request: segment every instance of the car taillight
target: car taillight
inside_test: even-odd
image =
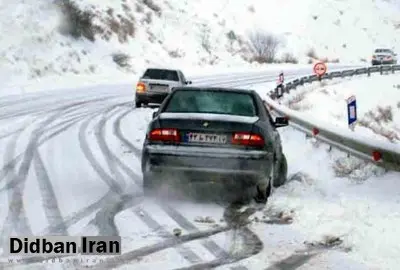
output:
[[[144,83],[140,82],[138,84],[137,82],[136,88],[136,92],[142,93],[146,91],[146,85]]]
[[[233,134],[232,143],[234,144],[252,146],[264,146],[264,140],[262,136],[257,134],[251,133],[235,133]]]
[[[149,140],[152,141],[175,142],[179,142],[180,140],[180,138],[179,133],[177,129],[163,128],[159,128],[161,129],[153,129],[149,134]]]

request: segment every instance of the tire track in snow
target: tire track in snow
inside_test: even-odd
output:
[[[60,226],[56,230],[48,232],[52,235],[58,235],[63,236],[69,235],[62,216],[60,209],[58,205],[58,201],[48,174],[43,161],[41,157],[38,149],[35,150],[34,156],[33,163],[37,178],[40,194],[41,192],[42,203],[45,215],[49,224],[63,224]]]
[[[73,214],[72,214],[65,218],[65,223],[67,227],[69,227],[76,223],[80,220],[91,214],[99,209],[105,208],[108,205],[115,203],[115,198],[116,194],[111,188],[108,192],[95,202],[85,207]],[[48,227],[41,233],[46,234],[53,230],[58,230],[58,227],[63,226],[63,224],[52,224]],[[101,174],[100,175],[107,177],[105,178],[110,178],[104,170],[100,170],[96,172]],[[84,131],[82,131],[82,125],[80,131],[80,135],[82,138],[82,142],[84,139]],[[85,145],[85,151],[88,150]],[[87,144],[85,141],[84,143],[86,146]],[[105,109],[100,110],[103,112]],[[94,118],[95,116],[91,117]],[[86,130],[86,128],[83,129]]]
[[[105,129],[107,120],[108,120],[118,113],[118,110],[114,109],[120,109],[118,108],[114,107],[102,114],[101,119],[95,127],[95,131],[96,141],[104,158],[106,159],[107,165],[110,171],[112,176],[122,189],[125,189],[124,184],[126,184],[123,176],[118,169],[118,165],[131,173],[129,174],[134,177],[132,180],[136,183],[138,183],[138,179],[140,179],[140,176],[131,170],[116,157],[112,152],[106,142],[106,138]],[[113,110],[115,111],[112,113]]]
[[[266,270],[294,270],[302,266],[308,262],[311,259],[316,256],[320,254],[320,252],[312,252],[312,250],[306,250],[301,254],[293,254],[277,262],[265,269]]]
[[[232,264],[251,257],[261,252],[263,248],[263,243],[259,237],[246,226],[249,222],[248,218],[251,214],[255,213],[256,209],[248,208],[244,212],[239,212],[239,205],[232,204],[226,208],[223,215],[229,227],[231,226],[234,237],[235,242],[238,235],[242,237],[244,244],[241,248],[240,252],[236,254],[229,254],[225,257],[221,257],[209,262],[197,264],[192,266],[175,269],[176,270],[186,270],[209,269],[228,264]],[[240,265],[229,267],[234,270],[241,269],[247,269],[247,267]]]
[[[190,232],[199,232],[200,230],[193,224],[184,217],[184,216],[174,209],[169,205],[167,203],[163,202],[164,203],[158,203],[159,206],[181,227],[186,230]],[[221,258],[225,259],[229,257],[229,253],[224,250],[218,244],[211,240],[207,239],[206,239],[202,241],[202,245],[217,258]]]
[[[83,115],[81,116],[66,120],[57,124],[53,126],[48,129],[46,129],[44,133],[51,131],[52,129],[56,130],[52,132],[49,135],[41,137],[38,144],[38,148],[40,146],[54,137],[60,134],[65,131],[85,117],[87,115]],[[8,172],[9,174],[8,168],[13,167],[17,164],[22,157],[23,153],[16,155],[11,161],[5,162],[5,164],[0,172],[0,179],[2,179],[7,176]],[[0,192],[6,190],[9,186],[9,184],[4,187],[0,189]],[[55,129],[59,127],[62,127],[58,129]]]
[[[238,254],[233,255],[226,258],[219,258],[215,260],[209,262],[197,264],[188,267],[178,268],[174,270],[195,270],[210,269],[229,264],[235,263],[248,258],[252,256],[256,255],[261,252],[263,248],[263,244],[256,234],[255,234],[249,229],[245,227],[245,228],[240,229],[238,233],[242,236],[244,242],[253,244],[248,247],[251,249],[247,250],[248,246],[242,247],[243,251]],[[243,270],[248,269],[247,267],[240,265],[236,266],[233,266],[229,269],[236,270]],[[289,270],[288,268],[284,270]]]
[[[114,133],[119,140],[124,144],[126,145],[126,147],[132,151],[136,157],[140,157],[141,155],[141,150],[136,147],[127,139],[123,136],[121,128],[121,123],[122,119],[126,117],[132,110],[128,110],[123,114],[115,121],[113,129]]]
[[[23,220],[20,224],[16,223],[15,218],[18,218],[19,216],[8,215],[5,220],[2,229],[0,236],[0,245],[3,245],[6,239],[11,233],[13,229],[18,233],[22,234],[27,232],[31,234],[30,227],[26,228],[22,227],[22,229],[19,225],[23,226],[27,224],[27,220]],[[12,138],[10,140],[5,150],[4,159],[5,162],[9,162],[7,161],[14,156],[15,151],[17,142],[22,133],[29,126],[25,126],[24,129],[19,132]],[[16,177],[16,163],[12,163],[10,166],[5,167],[5,177],[9,177],[11,179]],[[13,195],[11,188],[7,190],[8,201],[9,207],[20,207],[20,204],[22,204],[22,201],[12,201]],[[8,178],[6,178],[7,182]]]
[[[3,166],[1,170],[0,171],[0,179],[3,179],[7,174],[7,168],[11,166],[15,166],[15,164],[19,162],[19,160],[23,158],[24,153],[21,153],[5,164]],[[103,101],[107,98],[99,98],[97,99],[93,99],[92,101],[73,103],[67,106],[64,106],[64,109],[68,109],[69,107],[73,107],[77,106],[82,105],[82,106],[88,103],[95,101]],[[40,138],[38,144],[38,146],[42,145],[50,139],[61,133],[62,132],[52,135],[54,136],[49,136],[44,139]],[[10,187],[11,183],[7,183],[6,186],[0,189],[0,192]]]
[[[91,166],[98,175],[103,182],[109,186],[110,190],[117,194],[121,194],[122,192],[121,188],[107,172],[103,168],[101,164],[96,160],[95,156],[90,148],[86,135],[89,125],[98,115],[96,115],[89,118],[83,122],[80,128],[78,138],[79,136],[79,144],[82,151],[85,157]]]
[[[220,233],[224,233],[238,228],[238,224],[229,224],[227,225],[212,229],[190,233],[185,235],[174,237],[158,243],[127,252],[121,255],[113,257],[100,264],[94,265],[94,269],[113,269],[127,264],[132,261],[166,249],[175,247],[183,244],[189,242],[206,238]],[[179,269],[208,269],[237,261],[242,259],[247,258],[260,252],[263,245],[260,239],[253,233],[249,229],[244,227],[243,231],[245,239],[244,240],[248,242],[253,241],[256,243],[251,250],[231,258],[230,256],[229,261],[225,259],[218,259],[212,262],[195,265]],[[236,266],[231,269],[244,269],[243,266]],[[231,211],[229,208],[225,211]],[[250,233],[246,231],[247,229]],[[243,255],[246,254],[246,257]]]
[[[20,132],[26,128],[22,127],[20,128],[19,128],[15,130],[1,134],[0,136],[0,140],[11,136],[15,134]]]
[[[116,202],[109,207],[103,208],[97,213],[93,222],[99,229],[101,235],[119,235],[114,220],[115,216],[120,212],[133,205],[140,203],[142,200],[141,196],[136,196],[123,194],[121,190],[125,190],[126,183],[124,177],[118,169],[119,166],[129,171],[131,177],[135,183],[140,176],[134,173],[113,154],[106,142],[106,137],[105,130],[107,122],[115,115],[119,113],[120,107],[127,103],[123,103],[112,107],[103,113],[99,122],[94,126],[96,141],[104,157],[112,175],[108,176],[113,179],[121,189],[119,201]]]
[[[228,222],[228,225],[234,229],[235,236],[239,234],[242,238],[245,246],[241,247],[242,251],[237,254],[231,254],[222,248],[212,240],[206,239],[202,240],[202,245],[214,255],[217,259],[212,261],[191,266],[184,268],[178,268],[181,269],[208,269],[237,262],[257,254],[263,249],[263,244],[259,237],[249,229],[241,224],[234,222]],[[159,204],[161,208],[179,224],[184,229],[191,232],[199,232],[200,230],[175,209],[166,203]],[[248,217],[242,213],[238,213],[236,208],[228,207],[224,210],[224,215],[235,216],[247,221]],[[247,267],[240,265],[232,267],[230,269],[247,269]]]
[[[57,209],[54,209],[54,205],[52,205],[52,209],[48,209],[48,218],[52,217],[57,216],[58,221],[55,221],[56,225],[52,224],[48,228],[47,233],[57,231],[63,230],[65,231],[68,224],[62,220],[57,204]],[[64,131],[86,116],[87,115],[81,115],[68,120],[57,124],[50,128],[53,128],[61,126],[61,128],[52,133],[48,135],[46,139],[50,139]],[[106,201],[109,197],[110,193],[108,193],[102,198],[97,202],[87,207],[84,212],[88,212],[88,210],[97,210],[100,202],[104,202],[108,207],[108,200]],[[36,162],[36,166],[39,168],[38,171],[41,171],[41,177],[46,178],[46,173],[44,169],[43,161],[36,159],[41,156],[39,155],[36,148],[35,154]],[[70,217],[70,222],[72,218],[72,223],[76,223],[79,219],[83,218],[81,214],[87,215],[87,213],[83,213],[80,211],[72,217]],[[54,193],[53,189],[48,186],[47,184],[42,182],[41,191],[45,191],[47,194],[50,193]],[[25,261],[33,263],[42,261],[45,258],[38,256],[40,257],[31,257]],[[123,198],[126,200],[132,201],[132,198]],[[64,235],[68,235],[68,233],[60,233]],[[92,112],[85,114],[94,114]],[[43,133],[47,130],[43,130],[42,134]],[[17,162],[13,162],[14,165]],[[46,123],[49,121],[45,121]],[[51,199],[48,201],[52,201]],[[116,206],[117,208],[120,206]]]
[[[166,249],[175,247],[182,244],[192,241],[208,237],[221,233],[225,232],[230,230],[231,228],[227,226],[222,227],[189,234],[176,237],[151,245],[140,248],[106,260],[106,262],[95,265],[95,269],[113,269],[120,266],[127,264],[132,261],[140,258]]]
[[[157,233],[162,237],[166,237],[171,238],[175,236],[173,234],[169,232],[163,227],[155,220],[143,209],[136,209],[132,212],[134,212],[136,216],[140,219],[151,229],[155,232],[159,232]],[[197,263],[202,261],[202,260],[193,250],[188,247],[184,245],[180,245],[176,247],[176,248],[179,254],[186,260],[191,263]]]
[[[32,235],[23,205],[22,196],[22,192],[31,163],[32,162],[35,150],[39,147],[39,140],[46,130],[45,128],[63,114],[67,114],[69,110],[81,105],[84,103],[79,103],[75,103],[71,106],[67,106],[42,122],[32,133],[25,153],[20,156],[23,159],[17,174],[15,171],[14,173],[15,167],[19,158],[15,158],[4,166],[3,175],[6,176],[12,171],[14,172],[11,178],[11,180],[7,183],[5,188],[9,195],[9,212],[4,223],[1,238],[2,243],[5,237],[11,233],[13,226],[19,234],[27,234]],[[16,139],[12,146],[9,146],[10,150],[6,151],[7,155],[11,155],[11,158],[7,157],[6,160],[10,160],[14,154]],[[65,130],[72,125],[69,125],[48,137],[49,139]],[[17,221],[21,218],[21,222]],[[58,226],[60,229],[62,226]]]
[[[86,132],[90,123],[94,120],[95,117],[91,117],[82,124],[79,133],[79,140],[81,148],[90,165],[101,179],[104,182],[108,185],[112,194],[105,197],[110,203],[99,210],[92,222],[98,227],[102,234],[107,235],[118,235],[118,233],[114,220],[115,215],[119,212],[138,203],[137,196],[126,194],[124,194],[124,188],[122,185],[123,176],[116,170],[115,163],[117,158],[113,156],[105,141],[105,126],[107,122],[107,116],[109,117],[117,113],[112,111],[121,106],[128,103],[122,103],[116,104],[104,110],[100,116],[100,121],[95,126],[95,131],[96,141],[111,172],[116,178],[108,174],[96,159],[86,139]],[[134,179],[139,177],[132,172],[134,177]]]
[[[118,95],[111,95],[105,97],[97,98],[93,98],[93,96],[85,96],[78,98],[83,101],[76,102],[78,97],[62,99],[56,99],[56,104],[54,107],[54,100],[47,101],[41,104],[36,104],[27,108],[26,107],[12,111],[8,112],[4,112],[0,117],[0,121],[12,118],[29,115],[34,115],[39,116],[42,114],[48,114],[59,111],[66,108],[81,104],[83,105],[98,101],[102,101],[109,100],[116,98],[122,98]]]
[[[21,165],[15,173],[15,166],[12,166],[8,172],[12,174],[11,180],[7,185],[8,200],[9,206],[8,213],[3,226],[4,230],[2,231],[1,240],[1,245],[7,236],[11,234],[13,226],[18,235],[32,235],[32,233],[23,203],[23,192],[33,158],[38,146],[38,142],[40,138],[45,131],[45,128],[53,122],[69,109],[70,107],[67,108],[63,109],[46,118],[33,131],[30,136],[29,141],[23,156]],[[14,154],[16,139],[13,143],[13,148],[7,155]],[[12,159],[12,156],[7,158],[7,160]]]

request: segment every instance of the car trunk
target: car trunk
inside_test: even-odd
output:
[[[242,132],[243,133],[252,133],[254,129],[254,124],[258,121],[258,117],[250,117],[226,115],[212,114],[186,113],[161,113],[158,122],[160,128],[166,128],[177,129],[179,133],[181,145],[209,147],[223,147],[248,148],[241,145],[232,144],[233,134]]]
[[[146,79],[141,79],[141,83],[142,82],[148,85],[148,91],[151,92],[169,92],[171,87],[178,86],[180,82],[164,80]]]

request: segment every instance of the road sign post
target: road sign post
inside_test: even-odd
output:
[[[326,73],[327,69],[326,64],[322,62],[319,62],[315,64],[313,68],[314,74],[316,74],[318,76],[318,80],[320,81],[322,80],[322,76]]]
[[[279,75],[277,82],[277,85],[275,89],[276,98],[278,99],[282,97],[283,95],[283,90],[284,78],[284,74],[282,71]]]
[[[346,100],[347,104],[348,123],[350,130],[354,131],[355,125],[357,121],[357,107],[356,98],[353,94],[353,96],[351,96]]]

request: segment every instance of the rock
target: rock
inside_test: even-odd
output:
[[[182,230],[178,228],[176,228],[173,230],[173,234],[178,237],[179,236],[182,234]]]

